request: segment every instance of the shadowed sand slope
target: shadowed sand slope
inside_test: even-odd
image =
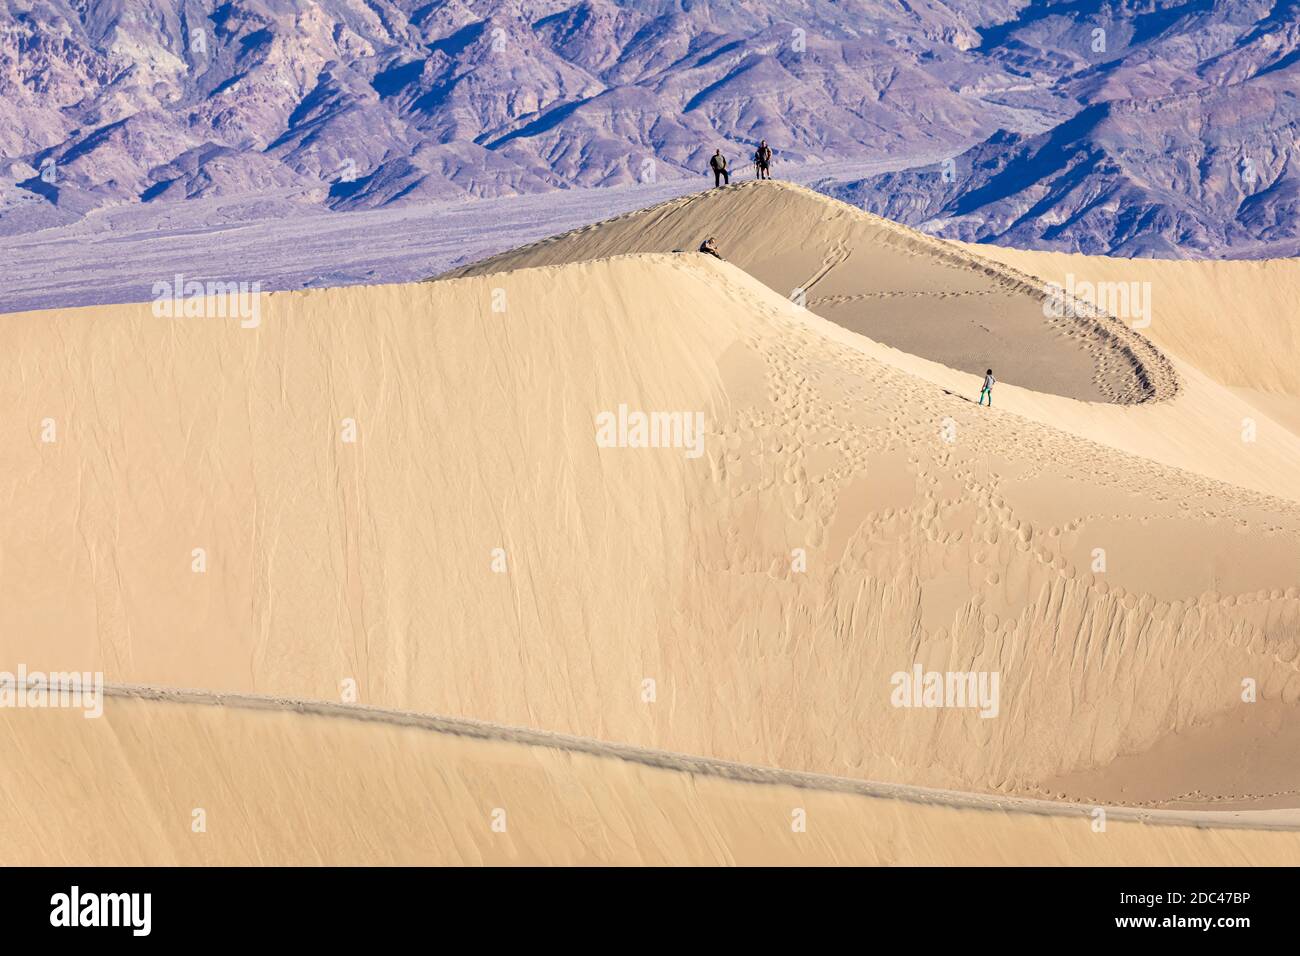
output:
[[[675,765],[672,755],[655,755],[652,764],[593,747],[580,749],[517,741],[509,734],[469,736],[395,724],[302,712],[110,698],[101,720],[85,720],[72,711],[5,711],[0,714],[0,759],[23,770],[21,787],[6,781],[0,857],[6,865],[474,865],[603,864],[630,865],[828,864],[989,865],[1287,865],[1300,856],[1300,833],[1282,830],[1209,829],[1182,823],[1142,823],[1115,812],[1100,831],[1086,807],[1047,815],[1004,801],[981,808],[946,806],[940,797],[869,796],[776,772],[761,784]],[[1253,825],[1277,825],[1259,813]]]
[[[1130,403],[1167,398],[1177,392],[1177,375],[1155,347],[1123,324],[1105,316],[1082,318],[1045,315],[1043,285],[957,245],[937,240],[799,186],[775,181],[755,181],[686,196],[570,232],[452,271],[447,276],[478,275],[634,253],[696,250],[705,237],[715,236],[722,255],[782,295],[803,301],[811,311],[876,341],[972,374],[993,366],[999,379],[1031,390],[1097,402]]]
[[[1114,258],[1025,251],[995,246],[975,246],[953,243],[957,247],[1064,286],[1068,283],[1120,283],[1131,288],[1149,286],[1150,312],[1144,334],[1171,353],[1191,363],[1218,383],[1300,398],[1300,306],[1300,259],[1249,261],[1176,261]]]
[[[974,377],[864,339],[795,305],[737,267],[700,256],[644,254],[429,283],[269,295],[255,330],[228,319],[155,319],[143,305],[0,317],[5,407],[0,522],[0,656],[8,669],[103,670],[108,680],[334,700],[355,685],[360,703],[485,720],[782,769],[933,787],[1083,800],[1125,783],[1135,755],[1186,745],[1207,767],[1165,760],[1132,799],[1144,806],[1300,806],[1300,770],[1216,759],[1249,740],[1276,736],[1300,699],[1300,506],[1294,499],[1300,449],[1287,431],[1243,447],[1234,397],[1191,367],[1172,401],[1102,405],[1000,385],[998,408],[973,405]],[[917,667],[999,673],[997,711],[893,706],[891,676]],[[703,416],[699,445],[682,429],[655,448],[623,434],[599,444],[597,422],[620,409]],[[10,775],[6,792],[29,794],[34,777]],[[143,729],[121,745],[131,754],[151,746]],[[1241,701],[1248,680],[1266,707]]]

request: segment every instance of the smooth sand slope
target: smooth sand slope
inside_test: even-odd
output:
[[[0,756],[30,775],[23,787],[8,786],[0,826],[7,865],[350,865],[360,861],[384,865],[692,864],[1141,865],[1164,863],[1287,865],[1300,854],[1300,831],[1195,827],[1180,822],[1136,822],[1116,810],[1100,829],[1091,811],[1073,808],[1062,812],[948,805],[935,798],[863,795],[781,773],[762,783],[737,781],[732,768],[681,770],[669,754],[633,759],[593,750],[426,730],[419,727],[279,710],[115,700],[103,719],[92,722],[66,711],[0,713]]]
[[[103,670],[110,681],[337,701],[355,685],[360,704],[489,721],[728,761],[869,781],[1197,812],[1300,807],[1300,767],[1292,760],[1300,682],[1300,438],[1262,417],[1256,442],[1242,442],[1243,400],[1185,361],[1099,322],[1078,337],[1054,336],[1064,383],[1052,393],[999,384],[995,410],[974,407],[977,377],[869,340],[796,304],[736,266],[695,254],[644,253],[419,284],[269,295],[256,330],[229,319],[154,319],[147,304],[0,317],[6,405],[0,468],[0,656],[8,669]],[[158,823],[159,842],[108,842],[102,859],[295,859],[264,819],[312,774],[375,781],[378,793],[322,801],[313,820],[356,833],[356,861],[504,859],[488,834],[466,835],[454,853],[422,831],[353,818],[374,799],[462,820],[461,810],[428,795],[439,759],[484,783],[461,808],[480,814],[494,787],[589,807],[548,817],[558,831],[514,847],[512,860],[940,862],[989,844],[981,834],[946,850],[956,830],[908,804],[881,830],[871,799],[834,794],[846,831],[821,850],[753,837],[752,815],[769,802],[788,834],[787,797],[736,780],[696,824],[659,812],[661,792],[604,760],[522,752],[507,761],[482,741],[432,742],[408,778],[396,770],[410,737],[364,725],[344,732],[304,715],[253,718],[171,704],[111,700],[102,722],[55,712],[3,712],[12,761],[34,767],[3,784],[4,832],[36,827],[68,859],[105,757],[61,760],[57,784],[47,782],[40,733],[98,755],[115,736],[125,777],[105,813],[159,818],[191,800],[160,791],[159,780],[191,780],[216,805],[248,807],[240,836],[203,851]],[[1040,849],[957,862],[1261,862],[1294,852],[1288,837],[1143,828],[1122,853],[1026,813],[1000,821]],[[891,706],[891,676],[919,664],[926,670],[998,672],[999,712]],[[704,414],[703,450],[597,446],[596,416],[619,408]],[[1096,401],[1080,401],[1067,352],[1122,373]],[[623,818],[662,829],[640,857],[619,842]],[[665,788],[688,796],[706,783],[661,767]],[[325,770],[293,756],[336,746]],[[240,753],[265,776],[240,778]],[[1259,702],[1242,703],[1243,681],[1254,682]]]

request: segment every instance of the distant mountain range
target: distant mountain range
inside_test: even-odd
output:
[[[1300,247],[1300,2],[1121,4],[1059,2],[1036,4],[1031,18],[983,31],[985,52],[1068,97],[1078,110],[1049,130],[1034,135],[1002,129],[948,162],[848,183],[821,183],[823,190],[869,210],[940,235],[972,241],[1136,257],[1239,256],[1296,256]],[[1103,23],[1106,51],[1092,64],[1078,58],[1092,34],[1080,32],[1080,24]]]
[[[23,232],[71,222],[104,205],[271,192],[340,210],[703,175],[709,153],[719,146],[742,168],[760,138],[774,145],[781,165],[951,155],[952,162],[821,188],[892,218],[964,239],[1134,255],[1267,255],[1296,246],[1297,3],[1262,0],[1102,2],[1098,0],[849,0],[581,0],[315,0],[8,0],[0,24],[0,232]]]

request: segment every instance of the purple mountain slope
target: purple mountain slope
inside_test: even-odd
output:
[[[968,59],[961,48],[976,41],[975,27],[957,5],[929,2],[907,8],[888,3],[587,2],[385,2],[362,6],[341,0],[304,4],[279,0],[66,3],[59,0],[14,0],[0,16],[0,139],[9,178],[75,215],[98,204],[200,197],[271,188],[300,188],[313,200],[341,208],[643,181],[659,176],[699,175],[715,145],[741,158],[764,136],[791,162],[910,152],[968,144],[1000,124],[1020,126],[1019,112],[969,90],[994,90],[1014,79],[1000,65]],[[49,190],[32,181],[46,167]]]
[[[1298,0],[846,0],[378,0],[364,5],[345,0],[8,0],[0,10],[0,234],[65,226],[106,207],[259,195],[340,211],[702,176],[710,152],[721,146],[740,173],[760,138],[777,149],[777,173],[796,165],[954,156],[950,164],[822,187],[883,214],[961,238],[1137,255],[1279,255],[1294,246]]]
[[[1058,75],[1051,86],[1077,104],[1079,111],[1050,130],[1033,136],[1002,130],[948,162],[852,182],[822,184],[829,192],[872,211],[949,237],[1011,245],[1132,256],[1291,256],[1300,253],[1297,195],[1300,172],[1300,4],[1292,3],[1040,4],[1034,18],[985,31],[985,54],[1042,80]],[[1093,64],[1076,51],[1093,41],[1093,29],[1101,30]]]

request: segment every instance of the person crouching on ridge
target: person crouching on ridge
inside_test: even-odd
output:
[[[710,236],[701,244],[698,251],[704,253],[711,255],[721,260],[723,259],[717,250],[715,238]]]

